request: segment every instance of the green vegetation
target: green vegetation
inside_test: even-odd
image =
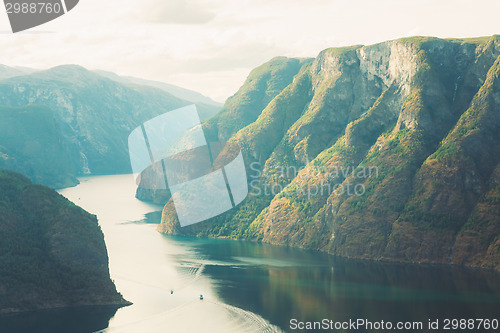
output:
[[[260,103],[254,120],[236,114],[234,124],[241,122],[246,125],[229,138],[242,145],[247,164],[256,161],[267,170],[308,165],[317,170],[352,167],[356,172],[327,179],[321,174],[304,172],[293,179],[290,175],[270,177],[269,182],[283,186],[286,190],[271,197],[251,197],[239,208],[200,226],[196,231],[174,229],[177,233],[201,236],[238,238],[317,249],[341,256],[416,262],[455,263],[499,269],[500,257],[494,255],[497,246],[493,243],[500,233],[498,204],[500,200],[495,186],[486,186],[500,160],[499,76],[500,64],[500,38],[494,37],[463,40],[446,40],[430,37],[413,37],[371,46],[327,49],[314,61],[303,66],[290,83],[268,101],[238,93],[240,104]],[[303,189],[324,185],[343,185],[356,184],[362,188],[362,196],[339,191],[304,195]],[[268,64],[253,73],[241,91],[264,80],[258,79],[270,70]],[[376,176],[364,178],[355,175],[366,168],[376,168]],[[233,120],[221,116],[218,128],[229,128]],[[163,230],[172,230],[173,219],[163,216]]]
[[[416,47],[417,48],[421,48],[427,43],[431,42],[440,41],[440,39],[435,37],[423,36],[415,36],[411,37],[407,37],[396,40],[401,43]]]
[[[327,54],[340,57],[349,53],[353,51],[355,51],[364,46],[362,45],[356,45],[352,46],[342,47],[337,47],[329,48],[323,51],[326,55]]]
[[[451,143],[446,143],[439,148],[436,152],[429,157],[431,159],[437,159],[441,161],[447,159],[453,158],[459,154],[459,150],[457,147],[457,143],[455,142],[449,142]]]
[[[249,225],[257,218],[261,211],[268,206],[272,197],[268,196],[264,196],[254,197],[250,196],[242,203],[236,211],[231,211],[203,222],[206,227],[199,231],[194,231],[198,237],[214,238],[219,237],[234,239],[252,239],[256,236],[255,233],[248,229]],[[196,230],[198,226],[194,226],[190,229]],[[188,229],[191,227],[187,227],[187,232],[193,232]]]
[[[292,150],[286,147],[287,143],[286,132],[290,131],[290,127],[299,119],[310,99],[308,92],[311,88],[311,84],[310,77],[308,72],[304,72],[296,77],[293,82],[287,87],[270,102],[256,121],[247,126],[234,135],[232,139],[236,141],[249,156],[259,156],[258,161],[267,160],[275,150],[275,159],[295,161],[295,156],[291,155]],[[281,154],[286,154],[289,156],[276,156]]]
[[[203,127],[209,141],[227,140],[234,134],[257,119],[267,105],[291,83],[293,79],[299,72],[302,66],[311,61],[308,59],[293,59],[282,57],[276,57],[252,71],[243,85],[235,95],[229,98],[221,111],[213,117],[204,122]]]
[[[443,40],[449,41],[455,43],[467,43],[474,44],[479,46],[484,45],[493,40],[498,40],[500,36],[498,35],[493,35],[495,36],[490,36],[471,38],[465,38],[461,39],[453,38],[447,38]]]
[[[0,314],[14,312],[65,306],[90,305],[123,305],[127,304],[117,292],[109,277],[107,253],[102,232],[99,227],[95,216],[89,214],[52,190],[40,185],[33,185],[27,178],[16,173],[0,169],[0,232],[0,287]]]

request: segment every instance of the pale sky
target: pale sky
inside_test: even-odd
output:
[[[6,12],[0,12],[0,65],[46,68],[64,64],[78,64],[90,69],[101,69],[127,75],[166,82],[197,91],[221,102],[236,92],[252,69],[276,56],[303,57],[314,57],[322,50],[329,47],[362,44],[366,45],[407,36],[420,35],[443,37],[472,37],[500,34],[500,0],[135,0],[80,0],[80,4],[67,14],[51,22],[23,33],[11,34]]]

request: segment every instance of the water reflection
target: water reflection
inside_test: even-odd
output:
[[[62,194],[98,216],[100,225],[104,233],[110,260],[110,273],[118,289],[133,305],[119,310],[110,322],[105,333],[182,332],[280,332],[278,328],[271,325],[261,317],[243,308],[224,303],[214,290],[215,281],[205,274],[205,268],[209,265],[225,264],[223,259],[208,260],[205,255],[193,247],[198,240],[187,241],[165,238],[154,229],[160,221],[161,213],[156,212],[163,207],[146,204],[134,198],[136,187],[132,175],[91,177],[85,178],[78,187],[61,191]],[[204,294],[204,301],[200,300],[200,294]]]
[[[117,307],[83,307],[81,308],[59,309],[33,312],[16,315],[7,316],[0,318],[0,332],[11,333],[49,333],[60,332],[83,333],[94,332],[103,329],[107,327],[110,319],[116,314]]]
[[[283,329],[289,329],[289,321],[293,318],[303,321],[321,321],[324,317],[338,322],[360,318],[374,321],[421,321],[427,323],[429,319],[460,318],[482,318],[499,319],[500,291],[500,278],[499,273],[454,267],[409,265],[357,261],[335,258],[319,253],[242,242],[208,241],[193,247],[208,258],[219,261],[223,258],[233,265],[207,265],[204,273],[216,281],[216,292],[224,302],[258,313]]]
[[[205,240],[160,235],[155,229],[161,213],[150,213],[162,208],[134,200],[135,183],[130,175],[85,178],[79,187],[63,190],[62,194],[97,216],[104,233],[110,259],[110,271],[119,291],[134,305],[116,310],[97,308],[46,311],[4,318],[0,318],[0,332],[41,333],[91,332],[105,328],[105,333],[204,332],[270,332],[289,331],[289,321],[293,318],[303,321],[319,321],[325,318],[337,321],[362,318],[374,321],[424,321],[439,318],[500,318],[500,277],[498,273],[439,266],[402,265],[348,260],[331,257],[321,253],[254,243],[223,240]],[[199,299],[199,294],[204,294],[204,301]]]

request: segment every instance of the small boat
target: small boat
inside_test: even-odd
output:
[[[203,295],[200,295],[200,300],[203,300]]]
[[[173,290],[169,291],[172,293],[170,294],[173,294]]]

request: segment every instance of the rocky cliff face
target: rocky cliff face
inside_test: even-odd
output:
[[[40,185],[33,185],[25,176],[0,169],[0,236],[0,310],[0,314],[61,307],[92,305],[110,305],[123,306],[128,304],[117,291],[109,276],[107,252],[102,232],[98,225],[96,217],[86,212],[52,190]]]
[[[243,148],[253,192],[239,208],[196,226],[179,229],[171,201],[165,206],[160,232],[199,236],[240,238],[315,249],[344,257],[412,262],[449,263],[500,269],[500,213],[498,203],[498,171],[500,159],[500,87],[500,36],[467,40],[445,40],[421,37],[409,38],[374,45],[324,50],[313,62],[305,62],[289,84],[268,103],[257,119],[231,136],[230,140]]]
[[[62,187],[76,184],[76,176],[95,174],[114,174],[131,172],[130,162],[128,154],[128,136],[133,129],[149,119],[166,112],[193,103],[178,98],[162,90],[146,86],[121,83],[107,78],[78,66],[67,65],[25,75],[19,75],[0,80],[0,126],[11,127],[10,136],[3,135],[0,145],[0,167],[7,168],[24,173],[33,180],[52,187]],[[29,135],[22,135],[24,122],[33,123],[28,117],[22,117],[27,107],[34,112],[36,108],[50,109],[35,118],[47,115]],[[39,150],[33,150],[30,156],[24,156],[18,147],[23,144],[34,145],[39,141],[43,141],[43,136],[52,131],[58,136],[52,144],[47,141],[40,145]],[[200,115],[214,115],[219,108],[212,105],[199,104]],[[62,162],[61,168],[53,168],[54,156],[45,152],[59,149],[61,156],[54,159]],[[17,119],[13,122],[7,122],[2,110],[8,110],[10,118],[15,118],[17,109]],[[54,123],[48,128],[47,123]]]

